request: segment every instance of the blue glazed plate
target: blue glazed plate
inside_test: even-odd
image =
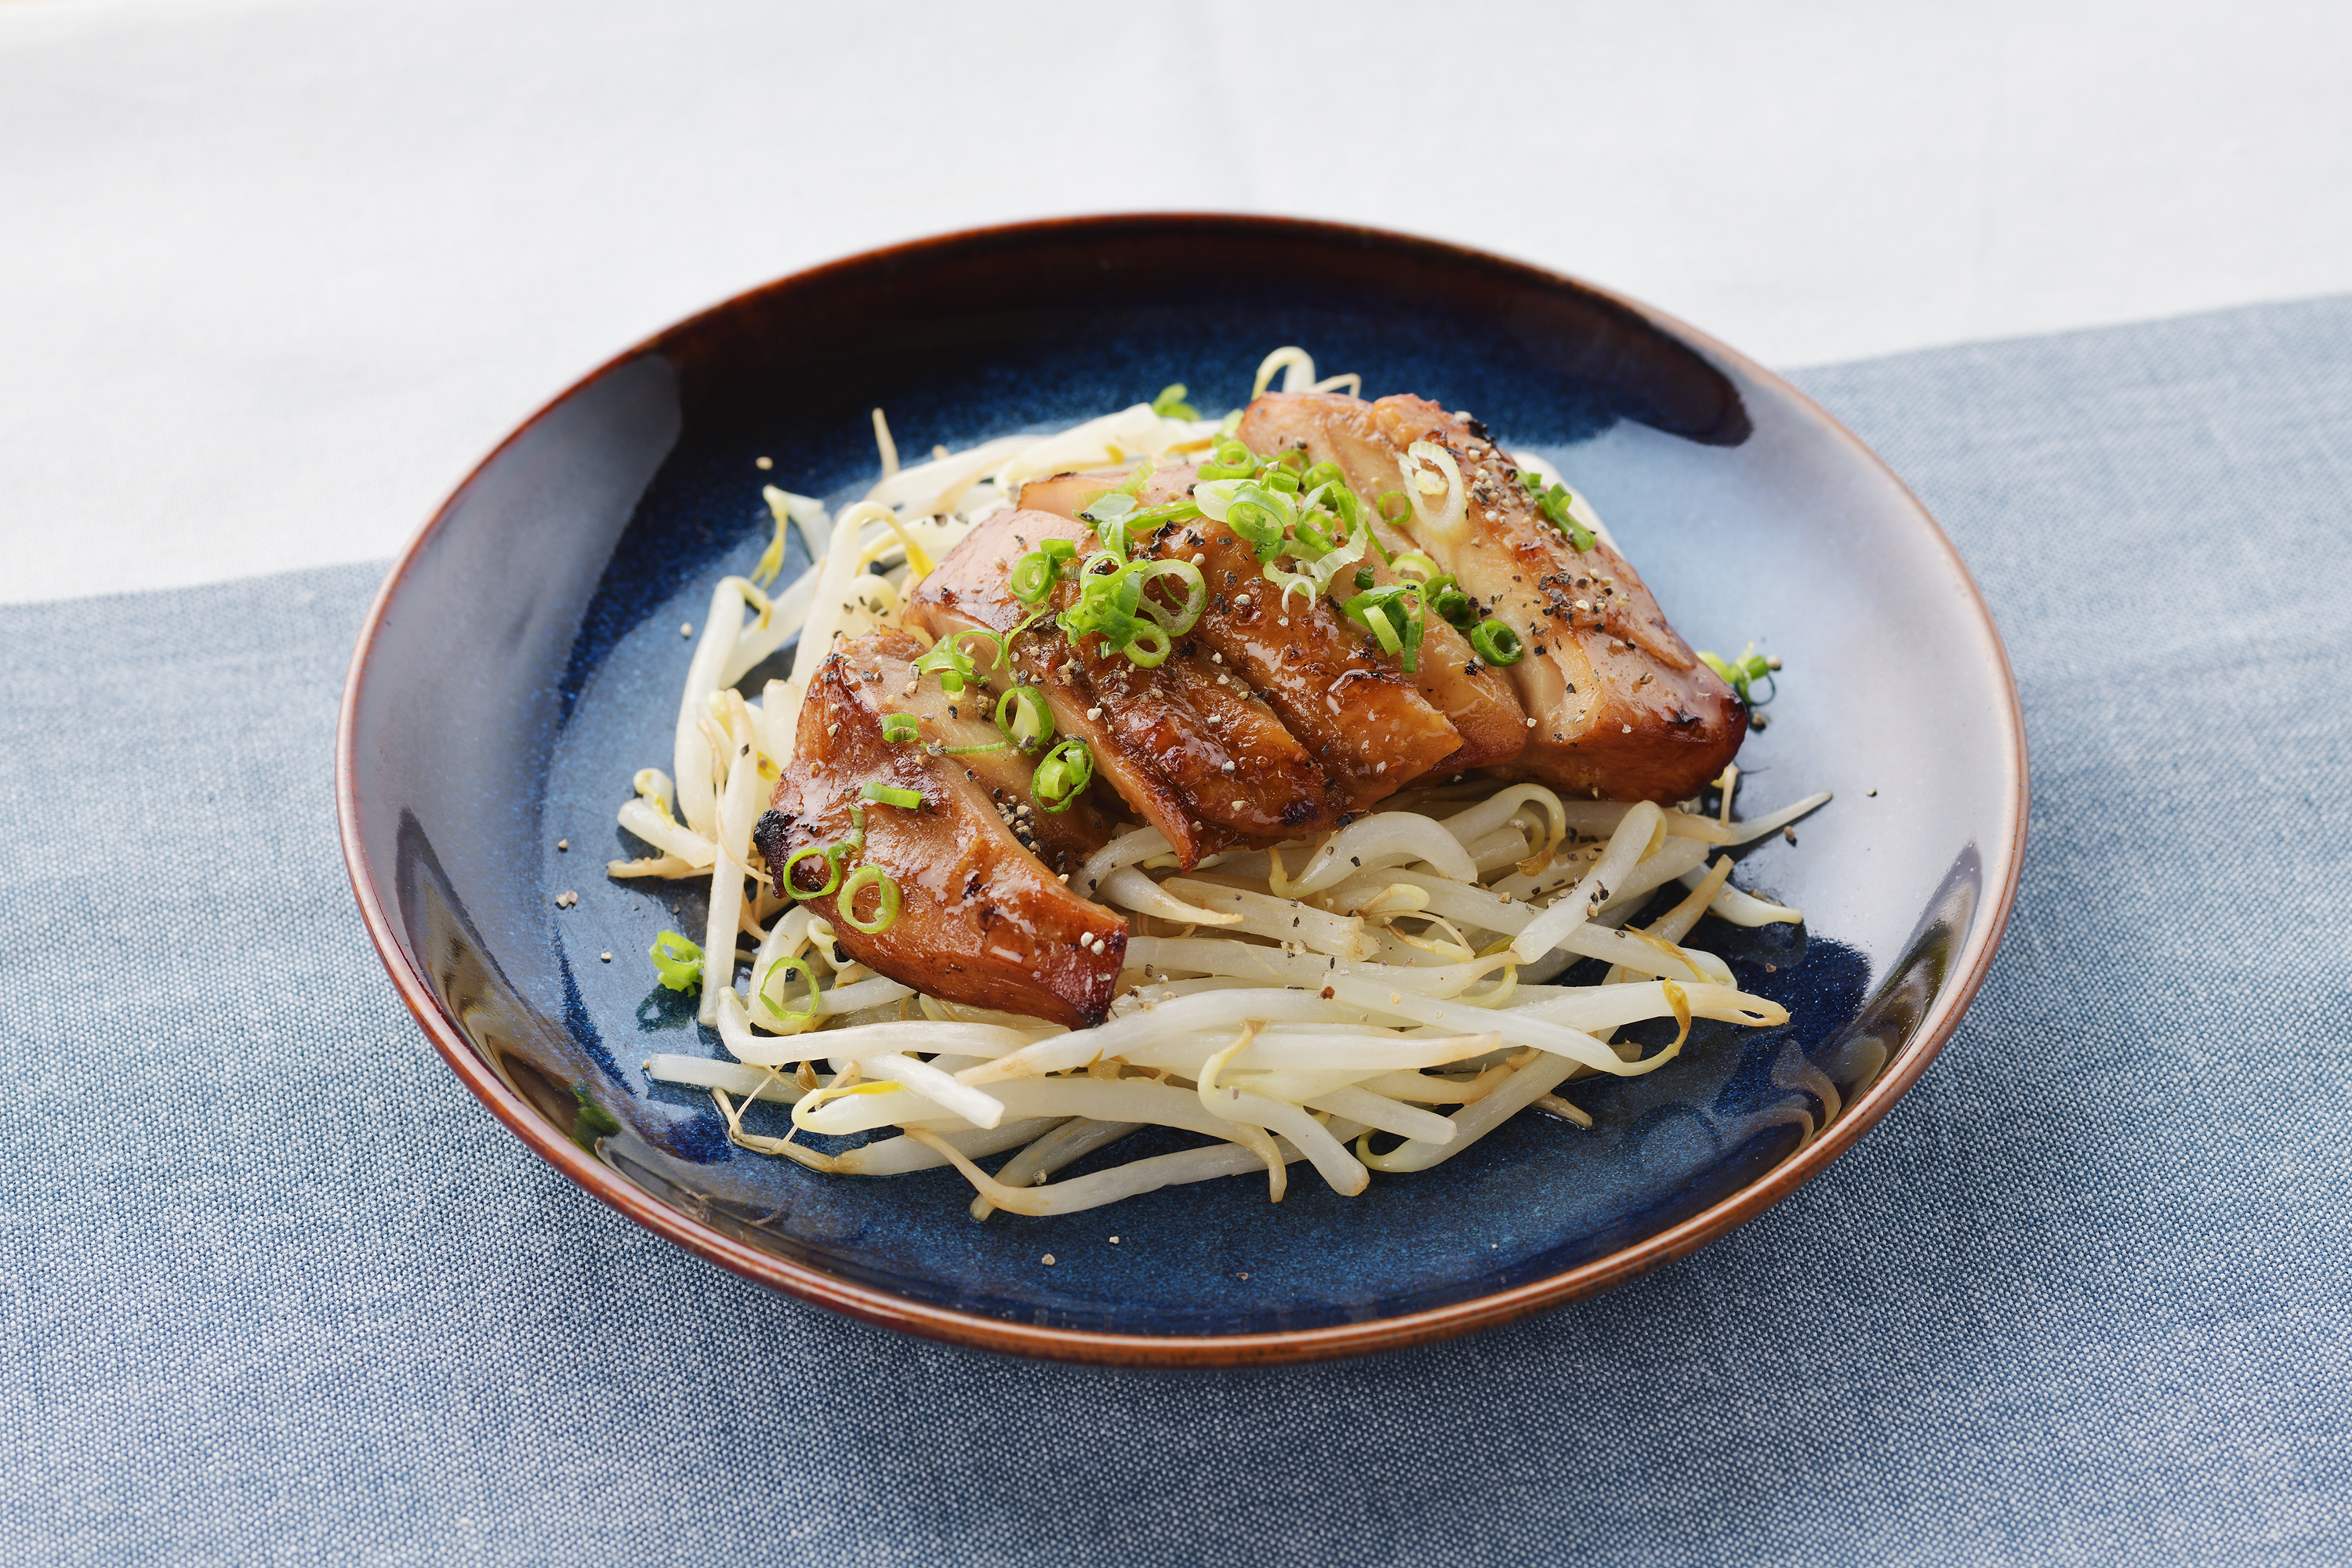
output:
[[[394,568],[355,650],[338,742],[341,821],[354,891],[390,973],[428,1035],[475,1093],[547,1160],[624,1213],[729,1268],[813,1301],[913,1331],[1025,1353],[1130,1363],[1237,1363],[1343,1354],[1445,1336],[1610,1286],[1748,1219],[1832,1160],[1921,1072],[1975,992],[2006,919],[2021,858],[2026,784],[2021,718],[2000,640],[1967,573],[1925,510],[1857,441],[1780,380],[1660,313],[1538,269],[1407,237],[1273,218],[1130,216],[959,234],[846,260],[729,301],[617,359],[534,416],[468,478]],[[1678,1062],[1643,1079],[1580,1081],[1591,1131],[1526,1114],[1448,1163],[1341,1199],[1309,1177],[1276,1206],[1248,1179],[1181,1187],[1073,1217],[970,1219],[968,1186],[950,1170],[871,1182],[829,1177],[733,1147],[707,1096],[645,1078],[653,1053],[725,1054],[642,956],[659,931],[702,929],[699,888],[606,879],[603,861],[643,852],[613,821],[635,769],[668,761],[677,693],[716,578],[750,568],[772,535],[761,484],[845,500],[876,477],[869,410],[883,405],[907,450],[1067,425],[1184,382],[1205,408],[1238,405],[1268,349],[1295,342],[1377,395],[1409,390],[1478,415],[1507,447],[1540,452],[1592,498],[1678,627],[1696,647],[1779,654],[1786,684],[1742,754],[1744,815],[1829,788],[1832,805],[1747,856],[1738,879],[1806,909],[1807,926],[1741,932],[1710,921],[1692,940],[1729,958],[1743,986],[1783,1001],[1791,1022],[1767,1032],[1702,1026]]]

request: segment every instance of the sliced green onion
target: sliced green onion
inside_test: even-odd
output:
[[[1153,413],[1160,417],[1194,421],[1202,416],[1186,400],[1189,390],[1184,384],[1170,384],[1153,399],[1150,406]]]
[[[1063,740],[1041,759],[1032,777],[1032,795],[1050,814],[1069,810],[1092,782],[1095,768],[1090,750],[1084,742],[1073,737]]]
[[[916,659],[913,667],[919,677],[923,674],[937,674],[942,690],[950,695],[959,695],[969,681],[976,677],[976,667],[972,658],[960,650],[954,637],[940,642]]]
[[[1163,559],[1138,563],[1139,607],[1171,636],[1181,636],[1195,626],[1207,603],[1207,589],[1201,572],[1189,562],[1176,559]],[[1164,581],[1174,583],[1183,597],[1172,607],[1155,598],[1150,591],[1154,584]]]
[[[1314,562],[1339,548],[1339,541],[1328,534],[1313,521],[1317,517],[1325,517],[1332,515],[1318,511],[1311,513],[1298,523],[1292,532],[1293,552],[1301,562]]]
[[[1477,624],[1478,615],[1476,602],[1459,588],[1452,575],[1438,576],[1424,584],[1425,601],[1429,608],[1458,631],[1468,632]]]
[[[1474,648],[1484,661],[1493,666],[1508,666],[1516,664],[1523,656],[1523,644],[1518,635],[1500,620],[1489,619],[1479,623],[1470,633],[1469,639]]]
[[[950,695],[961,694],[966,683],[976,679],[978,667],[973,658],[961,649],[963,638],[980,637],[994,650],[991,664],[1001,667],[1005,663],[1005,640],[986,630],[974,627],[951,633],[913,662],[917,674],[937,673],[942,690]]]
[[[1353,584],[1360,591],[1370,589],[1376,585],[1377,576],[1373,567],[1367,563],[1358,567],[1352,578]]]
[[[1752,641],[1739,660],[1727,661],[1709,652],[1700,651],[1697,657],[1735,691],[1743,704],[1755,705],[1750,688],[1754,682],[1770,677],[1773,672],[1772,662],[1764,656],[1755,655]]]
[[[1433,558],[1419,551],[1406,551],[1396,555],[1390,564],[1401,574],[1415,574],[1425,583],[1438,578],[1442,574],[1442,569]]]
[[[1261,561],[1270,558],[1281,549],[1286,532],[1281,516],[1269,508],[1253,501],[1236,501],[1229,510],[1226,520],[1228,527],[1252,547]]]
[[[940,747],[934,754],[948,756],[958,756],[996,753],[1010,749],[1012,743],[1004,740],[986,743],[960,746]]]
[[[881,722],[882,738],[887,742],[895,744],[911,743],[919,738],[919,723],[914,715],[902,712],[885,714]]]
[[[1024,751],[1033,751],[1053,736],[1055,727],[1049,703],[1036,688],[1023,686],[1006,689],[997,707],[994,719],[999,730]]]
[[[1336,511],[1343,523],[1343,531],[1351,533],[1361,522],[1363,516],[1362,502],[1344,483],[1325,482],[1312,487],[1312,493],[1320,492],[1325,505]]]
[[[1058,617],[1057,624],[1073,637],[1098,635],[1110,651],[1124,651],[1134,663],[1149,667],[1165,660],[1173,637],[1188,631],[1195,625],[1207,602],[1206,585],[1198,570],[1189,563],[1172,559],[1123,563],[1107,551],[1089,558],[1081,570],[1079,599]],[[1181,594],[1181,602],[1171,605],[1146,594],[1151,583],[1171,581]]]
[[[1336,464],[1327,461],[1315,464],[1306,469],[1301,478],[1302,487],[1309,489],[1327,485],[1344,489],[1346,482],[1345,475]]]
[[[1198,479],[1210,480],[1250,479],[1254,477],[1261,462],[1243,443],[1228,437],[1220,440],[1198,470]]]
[[[770,1014],[782,1022],[793,1025],[803,1025],[814,1019],[819,993],[814,970],[794,959],[787,957],[776,960],[759,982],[755,994]],[[791,993],[791,982],[796,973],[806,981],[807,997],[805,1005],[798,1007],[782,1007],[770,993],[770,986],[781,976],[785,987],[784,995],[788,998]]]
[[[1141,668],[1154,668],[1164,662],[1171,650],[1172,645],[1167,632],[1155,624],[1146,623],[1139,626],[1121,650],[1131,662]]]
[[[1128,531],[1130,537],[1139,536],[1168,523],[1196,519],[1202,515],[1202,509],[1192,498],[1186,497],[1131,514],[1126,521]]]
[[[1402,668],[1407,674],[1417,672],[1419,648],[1423,639],[1424,625],[1421,590],[1414,584],[1402,584],[1373,588],[1348,599],[1341,607],[1347,616],[1370,632],[1385,652],[1402,657]]]
[[[1402,490],[1391,490],[1381,494],[1378,499],[1377,509],[1380,520],[1393,526],[1402,526],[1413,517],[1413,507],[1410,499]],[[1399,503],[1399,509],[1392,514],[1388,504],[1392,499]]]
[[[1043,602],[1050,593],[1056,576],[1055,564],[1042,552],[1032,552],[1020,558],[1008,576],[1008,588],[1020,602],[1033,605]]]
[[[1288,494],[1253,481],[1236,486],[1229,492],[1222,520],[1234,533],[1252,545],[1260,562],[1271,560],[1283,550],[1287,531],[1298,519],[1298,509]]]
[[[796,899],[804,900],[824,897],[834,892],[838,886],[842,876],[841,860],[844,857],[844,846],[806,847],[789,857],[781,879],[783,891]],[[829,871],[824,886],[812,889],[804,888],[796,880],[797,865],[812,858],[821,860]]]
[[[698,989],[703,982],[705,961],[702,947],[679,932],[665,931],[655,941],[647,952],[664,987],[680,993]]]
[[[1136,510],[1136,502],[1133,494],[1118,489],[1112,489],[1096,497],[1080,510],[1079,516],[1089,521],[1104,523],[1122,519]]]
[[[1244,479],[1196,481],[1191,494],[1192,501],[1204,516],[1218,521],[1224,521],[1235,496],[1253,481]]]
[[[859,794],[861,798],[903,809],[919,809],[924,804],[924,795],[918,790],[870,782],[861,784]]]
[[[1300,594],[1310,606],[1322,590],[1324,584],[1313,575],[1284,571],[1271,562],[1261,568],[1264,580],[1280,586],[1281,594],[1276,608],[1277,616],[1290,614],[1289,599],[1293,591]]]
[[[877,866],[863,865],[845,882],[838,896],[836,907],[843,921],[860,932],[870,935],[879,934],[894,925],[901,906],[900,887]],[[880,889],[876,917],[871,922],[859,918],[855,908],[857,896],[870,886]]]
[[[1572,514],[1573,495],[1564,484],[1555,482],[1547,488],[1533,473],[1522,473],[1522,479],[1528,489],[1535,494],[1539,510],[1567,537],[1574,549],[1580,552],[1589,552],[1595,546],[1595,535]]]

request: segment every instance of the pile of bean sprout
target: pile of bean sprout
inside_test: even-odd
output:
[[[751,834],[793,753],[808,683],[836,641],[901,624],[907,593],[982,519],[1016,504],[1022,483],[1058,473],[1214,452],[1239,418],[1197,418],[1176,388],[1053,436],[1012,436],[902,467],[881,410],[873,415],[882,478],[836,517],[814,499],[767,488],[776,535],[756,569],[716,585],[680,698],[671,771],[641,769],[618,822],[655,853],[608,866],[613,877],[709,879],[703,942],[667,932],[651,955],[665,984],[699,991],[698,1020],[715,1029],[732,1060],[666,1053],[645,1063],[652,1079],[709,1089],[736,1145],[835,1174],[879,1176],[952,1165],[976,1188],[973,1215],[1076,1213],[1167,1186],[1262,1170],[1276,1202],[1299,1160],[1340,1194],[1362,1193],[1372,1171],[1416,1171],[1444,1162],[1530,1107],[1589,1128],[1591,1118],[1558,1091],[1579,1077],[1645,1075],[1675,1059],[1697,1017],[1761,1027],[1786,1022],[1782,1007],[1738,989],[1722,959],[1682,942],[1706,912],[1742,927],[1801,921],[1801,912],[1731,888],[1725,849],[1777,831],[1829,799],[1817,795],[1756,820],[1731,821],[1736,767],[1720,779],[1721,812],[1566,799],[1543,785],[1459,777],[1414,788],[1319,839],[1212,856],[1184,873],[1158,829],[1136,826],[1095,853],[1071,885],[1131,919],[1120,994],[1104,1024],[1081,1030],[933,998],[850,960],[835,945],[836,917],[869,926],[845,886],[835,902],[780,895]],[[1202,1146],[1049,1180],[1097,1150],[1155,1125],[1200,1135]],[[1280,374],[1285,391],[1358,389],[1353,375],[1319,381],[1305,351],[1285,347],[1260,366],[1253,398]],[[1537,458],[1514,456],[1549,510],[1607,539],[1598,518]],[[747,1131],[742,1115],[754,1100],[789,1105],[792,1132],[781,1138]],[[1661,1017],[1679,1027],[1673,1044],[1646,1056],[1618,1031]],[[790,674],[747,696],[740,683],[797,637]],[[774,587],[794,527],[815,564],[781,592]],[[1643,928],[1629,923],[1669,883],[1686,892]],[[1598,985],[1554,983],[1582,958],[1609,966]],[[836,1154],[799,1140],[887,1131]],[[1016,1150],[992,1174],[977,1161]]]

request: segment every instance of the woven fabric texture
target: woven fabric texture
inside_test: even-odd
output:
[[[1811,371],[1799,379],[1911,479],[1976,570],[2010,642],[2026,703],[2035,775],[2032,846],[2009,940],[1969,1018],[1922,1083],[1832,1171],[1744,1231],[1612,1295],[1463,1342],[1340,1364],[1242,1373],[1146,1373],[1022,1363],[897,1337],[772,1296],[651,1238],[563,1183],[467,1098],[398,1005],[359,925],[335,847],[329,775],[338,684],[376,568],[0,611],[0,789],[26,816],[0,844],[0,1563],[1505,1564],[2336,1563],[2352,1555],[2352,1148],[2345,881],[2352,868],[2352,301],[2336,299]]]

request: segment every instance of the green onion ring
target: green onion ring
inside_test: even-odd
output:
[[[1142,623],[1122,650],[1132,663],[1144,668],[1155,668],[1164,662],[1172,649],[1168,632],[1153,623]]]
[[[648,951],[648,956],[656,967],[662,985],[668,990],[682,992],[697,988],[703,983],[705,955],[701,946],[679,932],[665,931],[655,941]]]
[[[1025,605],[1038,605],[1049,595],[1056,576],[1055,564],[1041,550],[1025,554],[1016,563],[1008,578],[1008,587],[1016,598]]]
[[[919,722],[913,714],[901,712],[885,714],[881,722],[881,733],[885,742],[895,744],[909,743],[919,739]]]
[[[1499,620],[1488,619],[1478,624],[1470,634],[1469,640],[1483,660],[1493,666],[1511,666],[1523,658],[1524,647],[1518,635]]]
[[[756,988],[756,994],[772,1016],[787,1023],[803,1023],[814,1019],[818,1004],[819,993],[814,969],[792,957],[782,957],[772,963]],[[768,987],[781,971],[786,986],[785,995],[790,996],[790,982],[795,972],[805,977],[808,988],[806,1006],[787,1009],[780,1006],[769,994]]]
[[[1259,466],[1259,459],[1240,441],[1228,437],[1219,441],[1198,471],[1199,479],[1210,480],[1251,478]]]
[[[1090,750],[1084,742],[1072,737],[1060,742],[1040,761],[1032,779],[1032,795],[1048,813],[1063,813],[1075,805],[1091,783],[1095,771]]]
[[[1050,708],[1043,694],[1034,688],[1024,686],[1006,689],[996,707],[995,722],[1002,732],[1023,751],[1033,751],[1053,737],[1056,726]]]
[[[898,885],[877,866],[869,864],[861,867],[843,884],[837,900],[837,910],[845,922],[864,934],[874,935],[887,931],[895,922],[900,910],[901,896]],[[858,894],[870,886],[879,889],[879,900],[876,919],[871,922],[861,920],[856,913],[855,903]]]
[[[1162,559],[1141,563],[1138,576],[1139,607],[1171,636],[1182,636],[1196,625],[1207,604],[1207,589],[1200,570],[1189,562],[1176,559]],[[1149,591],[1153,583],[1165,579],[1173,580],[1181,588],[1182,599],[1173,609],[1153,598]]]
[[[843,869],[836,853],[843,846],[820,847],[811,846],[797,851],[788,858],[780,880],[783,889],[795,899],[804,900],[824,897],[835,891],[841,880]],[[829,877],[824,886],[814,889],[805,889],[796,882],[796,870],[798,863],[809,858],[820,858],[828,868]]]

